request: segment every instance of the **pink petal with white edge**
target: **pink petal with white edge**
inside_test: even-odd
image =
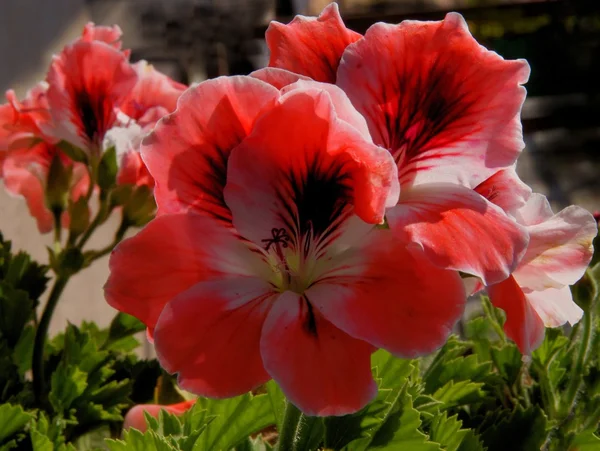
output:
[[[155,195],[159,214],[191,210],[213,217],[230,224],[232,215],[223,198],[223,189],[225,185],[230,152],[248,135],[260,113],[274,103],[279,96],[279,91],[272,86],[255,78],[236,76],[209,80],[187,90],[180,98],[175,112],[159,121],[153,133],[143,141],[141,153],[144,161],[156,182]]]
[[[377,395],[377,388],[371,372],[370,359],[373,348],[366,343],[351,337],[337,328],[313,309],[301,295],[289,291],[282,294],[274,304],[265,322],[260,343],[261,353],[265,368],[280,386],[288,399],[308,416],[337,416],[353,413],[361,409]]]
[[[233,150],[230,158],[225,191],[225,199],[232,212],[234,225],[240,234],[258,244],[262,244],[271,237],[272,230],[284,229],[291,238],[312,234],[316,238],[331,241],[337,236],[345,220],[355,214],[367,223],[376,224],[383,220],[385,208],[397,200],[398,190],[395,165],[388,152],[370,143],[352,126],[336,117],[330,96],[324,90],[310,89],[296,89],[283,96],[277,105],[264,114],[257,122],[252,134]]]
[[[401,357],[410,358],[429,353],[443,345],[455,324],[463,313],[466,297],[463,284],[457,272],[444,270],[432,265],[418,250],[410,251],[405,244],[394,237],[391,231],[375,229],[360,244],[333,258],[328,265],[331,269],[320,276],[305,293],[306,297],[324,317],[346,333],[369,343],[376,347],[385,349]]]
[[[174,214],[158,217],[152,221],[135,236],[120,243],[112,253],[109,264],[110,275],[105,287],[105,296],[108,303],[116,309],[135,316],[152,329],[155,325],[164,306],[176,296],[199,282],[219,278],[227,278],[253,275],[257,264],[261,263],[231,231],[213,220],[196,214]]]
[[[533,193],[527,200],[526,204],[515,213],[515,216],[518,222],[526,226],[531,226],[540,224],[551,218],[554,214],[547,198],[543,195],[538,193]]]
[[[434,264],[443,268],[461,271],[481,278],[486,285],[505,280],[516,267],[526,250],[529,239],[526,230],[505,214],[501,209],[470,189],[461,186],[448,184],[425,184],[403,191],[398,205],[387,212],[387,219],[394,234],[404,243],[414,243],[423,248],[425,254]]]
[[[249,74],[250,77],[256,78],[270,84],[276,88],[281,89],[286,86],[301,80],[311,80],[311,78],[283,69],[272,67],[268,67],[260,69]]]
[[[547,288],[560,288],[565,285],[571,285],[578,281],[583,275],[593,255],[593,247],[592,243],[598,231],[596,222],[592,215],[584,209],[576,206],[569,206],[547,220],[527,227],[530,237],[530,241],[527,251],[514,275],[520,286],[533,290],[543,290]]]
[[[317,18],[313,17],[297,16],[287,26],[273,20],[270,24],[265,35],[270,54],[269,66],[284,69],[310,77],[317,81],[335,83],[336,79],[336,72],[343,53],[347,46],[361,38],[361,35],[346,28],[339,13],[339,9],[336,3],[330,3]]]
[[[262,280],[250,277],[242,277],[201,283],[179,295],[165,306],[157,323],[154,333],[154,344],[160,364],[170,373],[178,373],[178,383],[181,388],[202,396],[221,398],[241,395],[266,382],[271,378],[264,369],[260,349],[261,333],[266,316],[276,295],[269,284]]]
[[[334,108],[337,117],[351,125],[355,128],[370,142],[372,142],[367,124],[365,119],[353,106],[346,94],[337,86],[330,84],[312,81],[300,80],[281,89],[282,95],[294,90],[313,89],[318,90],[322,90],[328,93]]]
[[[508,61],[479,45],[469,32],[465,20],[458,14],[450,12],[442,22],[404,21],[398,25],[378,23],[370,27],[364,38],[350,45],[345,51],[338,70],[337,83],[348,95],[359,112],[365,116],[375,143],[389,149],[397,161],[402,186],[431,182],[457,182],[473,188],[499,170],[513,164],[524,146],[519,115],[525,96],[525,90],[521,85],[527,81],[530,69],[525,60]]]
[[[484,197],[489,201],[497,205],[509,214],[514,215],[516,211],[526,204],[532,193],[531,188],[521,181],[516,172],[514,167],[506,169],[500,170],[475,188],[475,191]]]
[[[504,329],[507,336],[515,342],[523,354],[529,354],[541,344],[544,338],[545,330],[544,323],[539,315],[528,300],[520,287],[511,275],[509,278],[502,282],[488,288],[488,293],[493,304],[497,307],[505,311],[507,320],[504,325]]]
[[[526,292],[525,295],[527,300],[538,314],[543,321],[546,327],[558,327],[563,325],[567,322],[572,325],[576,324],[583,316],[583,311],[574,301],[569,287],[567,286],[558,289],[551,288],[546,290],[540,291]]]
[[[107,26],[97,26],[92,22],[90,22],[85,25],[81,38],[81,40],[86,42],[101,41],[117,49],[121,50],[121,41],[122,31],[119,26],[115,25],[111,27]]]

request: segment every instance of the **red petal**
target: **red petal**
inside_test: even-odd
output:
[[[256,78],[270,84],[276,88],[281,89],[286,86],[296,82],[299,80],[311,80],[310,77],[306,77],[286,70],[272,67],[268,67],[260,69],[249,74],[250,77]]]
[[[307,415],[329,416],[353,413],[364,407],[377,394],[377,387],[373,379],[370,366],[371,346],[364,342],[351,337],[337,328],[315,311],[309,305],[299,294],[288,291],[281,295],[274,304],[265,322],[260,344],[261,352],[265,368],[280,386],[288,399]]]
[[[442,184],[425,184],[403,191],[399,204],[388,211],[387,216],[391,229],[402,242],[419,244],[434,264],[444,268],[457,270],[480,277],[487,284],[494,283],[506,279],[516,267],[525,252],[528,242],[528,235],[524,228],[511,219],[500,209],[472,190],[458,185]]]
[[[194,406],[197,400],[192,400],[170,405],[146,404],[141,404],[133,406],[127,413],[124,420],[123,429],[135,428],[140,431],[145,432],[147,428],[145,417],[145,412],[158,419],[160,411],[164,410],[172,414],[181,415]]]
[[[135,316],[145,323],[149,328],[153,328],[163,307],[176,296],[199,282],[212,279],[250,274],[253,267],[253,254],[227,229],[207,218],[194,214],[161,216],[151,222],[135,236],[120,243],[111,256],[109,265],[111,273],[105,287],[105,296],[109,304],[117,309]]]
[[[140,153],[134,150],[127,152],[122,156],[118,174],[117,177],[117,183],[121,185],[130,184],[138,186],[142,186],[144,185],[152,188],[154,185],[154,180],[150,174],[146,166],[143,162]]]
[[[491,300],[494,305],[504,310],[507,318],[504,328],[506,335],[515,342],[523,354],[529,354],[540,345],[543,340],[545,331],[544,324],[540,317],[527,300],[523,292],[513,277],[511,275],[509,278],[498,284],[488,287],[488,291]]]
[[[7,154],[4,164],[4,182],[7,192],[25,197],[30,214],[36,219],[40,233],[49,233],[54,227],[54,218],[52,213],[45,203],[45,190],[50,164],[57,150],[43,142],[31,149],[14,150]]]
[[[259,279],[247,277],[201,283],[183,293],[167,304],[161,314],[154,333],[154,342],[158,358],[162,366],[170,373],[178,372],[178,383],[183,389],[202,396],[215,397],[228,397],[243,394],[268,381],[270,377],[264,369],[260,351],[261,330],[272,301],[275,296],[269,284]]]
[[[313,283],[306,293],[306,298],[333,324],[352,336],[366,341],[377,347],[383,348],[399,356],[409,358],[432,352],[443,344],[463,312],[466,299],[465,290],[460,277],[455,271],[446,271],[434,266],[418,251],[409,251],[406,245],[393,237],[389,230],[374,230],[369,237],[363,239],[360,247],[345,252],[329,263],[332,269]]]
[[[331,3],[322,12],[318,18],[311,17],[297,16],[287,25],[274,21],[270,24],[265,36],[270,53],[269,66],[280,68],[308,76],[317,81],[335,83],[337,69],[343,53],[348,45],[360,39],[361,35],[346,28],[339,14],[337,3]]]
[[[499,171],[478,185],[475,189],[475,191],[508,213],[512,215],[520,208],[523,207],[531,195],[532,191],[530,187],[521,181],[514,168],[507,168]]]
[[[160,107],[164,109],[163,115],[174,111],[177,105],[177,101],[181,95],[188,87],[173,80],[164,74],[158,71],[151,65],[144,61],[140,61],[132,66],[135,70],[138,76],[138,80],[128,100],[121,109],[127,116],[134,119],[143,127],[147,125],[140,120],[149,110],[156,107]],[[160,118],[153,117],[153,122]]]
[[[442,22],[405,21],[398,25],[378,23],[369,28],[364,38],[349,46],[344,53],[338,72],[337,82],[348,94],[353,103],[366,118],[375,143],[389,149],[398,161],[401,183],[409,185],[426,181],[441,182],[460,182],[472,187],[483,181],[499,169],[512,165],[524,146],[519,115],[525,96],[525,89],[520,85],[528,80],[529,68],[525,60],[507,61],[479,45],[470,34],[463,18],[455,13],[449,13]]]
[[[122,32],[119,26],[115,25],[111,27],[105,26],[96,26],[94,23],[90,22],[85,25],[81,38],[81,40],[87,42],[100,41],[110,45],[117,49],[121,49],[121,40]]]
[[[115,110],[129,94],[137,81],[137,76],[124,54],[101,41],[79,41],[64,49],[54,60],[50,68],[47,79],[50,86],[47,95],[49,105],[54,122],[53,135],[56,139],[63,139],[88,152],[100,152],[104,135],[112,126],[116,119]]]
[[[250,77],[223,77],[204,82],[186,91],[180,99],[176,112],[160,121],[153,132],[142,144],[142,156],[150,172],[156,181],[155,196],[160,214],[184,211],[191,209],[230,223],[231,214],[223,199],[229,154],[248,134],[261,111],[271,105],[279,95],[278,91],[268,84]]]
[[[351,125],[357,130],[370,142],[372,142],[367,124],[365,119],[353,106],[346,94],[338,87],[332,84],[316,82],[311,80],[300,80],[295,83],[286,86],[281,89],[281,93],[284,94],[294,90],[321,90],[328,93],[337,117]]]
[[[284,228],[291,238],[313,233],[315,237],[329,237],[353,212],[366,222],[377,223],[382,221],[386,206],[394,204],[398,193],[395,165],[386,151],[371,144],[354,128],[337,118],[329,95],[322,90],[296,89],[285,95],[278,104],[260,117],[251,135],[234,150],[230,158],[225,198],[232,212],[234,225],[242,235],[258,244],[269,238],[272,230]]]

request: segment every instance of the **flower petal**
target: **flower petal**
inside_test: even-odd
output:
[[[560,288],[565,285],[573,284],[582,277],[593,255],[593,240],[598,232],[596,221],[590,213],[582,208],[575,206],[570,206],[545,221],[527,227],[530,237],[530,241],[527,251],[514,275],[521,286],[533,290],[543,290],[547,288]]]
[[[339,14],[337,3],[330,3],[317,18],[313,17],[297,16],[287,25],[274,21],[270,23],[265,36],[270,53],[269,66],[280,68],[308,76],[317,81],[335,83],[337,69],[344,50],[350,44],[360,39],[361,35],[346,28]]]
[[[515,342],[523,354],[529,354],[540,345],[543,340],[545,332],[544,323],[536,311],[528,301],[525,295],[514,278],[510,275],[506,280],[487,288],[492,303],[497,307],[505,311],[507,320],[504,325],[504,329],[507,336]]]
[[[152,221],[135,236],[120,243],[112,253],[109,264],[110,275],[105,287],[105,296],[108,303],[119,310],[137,317],[152,330],[163,307],[176,296],[201,281],[245,275],[252,275],[254,257],[243,243],[233,235],[231,231],[213,220],[196,214],[174,214],[158,217]]]
[[[159,122],[154,131],[143,143],[141,152],[145,163],[156,182],[155,195],[159,214],[179,212],[191,209],[230,223],[231,214],[223,199],[223,189],[225,185],[229,154],[249,133],[258,115],[278,98],[280,92],[272,86],[255,78],[235,76],[209,80],[189,89],[180,97],[177,110]]]
[[[158,358],[164,369],[171,373],[178,373],[178,385],[184,389],[198,395],[218,398],[240,395],[266,382],[271,378],[264,369],[260,350],[261,330],[272,301],[276,296],[268,283],[253,277],[238,278],[212,281],[198,284],[178,296],[166,305],[161,314],[154,332],[154,342]]]
[[[123,425],[123,429],[126,430],[130,428],[134,428],[140,431],[145,432],[147,429],[147,424],[145,418],[146,413],[158,419],[161,409],[175,415],[181,415],[194,406],[196,402],[196,398],[192,400],[186,401],[180,403],[168,405],[148,404],[139,404],[132,407],[125,416]]]
[[[299,90],[313,89],[326,91],[329,95],[337,117],[351,125],[362,134],[370,142],[372,142],[367,124],[365,119],[353,106],[346,94],[338,87],[332,84],[316,82],[311,80],[300,80],[281,89],[282,94],[298,89]]]
[[[92,22],[90,22],[85,25],[81,38],[81,40],[86,42],[99,41],[106,43],[117,49],[121,49],[121,41],[122,31],[119,26],[115,25],[111,27],[107,26],[97,26]]]
[[[49,233],[54,227],[54,216],[45,203],[45,190],[50,164],[56,150],[42,142],[32,149],[20,149],[9,152],[3,165],[4,169],[4,184],[7,191],[12,194],[25,198],[31,216],[35,218],[40,233]]]
[[[398,25],[378,23],[370,27],[364,38],[349,46],[344,53],[338,72],[337,84],[348,94],[354,105],[367,120],[375,143],[389,149],[398,163],[401,185],[427,182],[459,182],[473,188],[498,170],[513,164],[524,146],[519,115],[526,91],[521,85],[527,81],[530,69],[524,60],[508,61],[479,45],[470,34],[465,21],[459,14],[449,13],[442,22],[404,21]]]
[[[60,55],[56,56],[50,68],[47,78],[49,85],[47,97],[54,124],[46,131],[59,140],[65,140],[89,153],[99,152],[105,134],[116,120],[116,109],[129,94],[137,80],[137,76],[124,54],[103,42],[95,40],[90,42],[79,41],[64,48]]]
[[[121,109],[126,115],[135,120],[143,127],[147,125],[140,120],[149,110],[156,107],[160,107],[164,109],[165,114],[173,112],[177,105],[177,100],[188,87],[180,83],[176,82],[166,75],[158,71],[150,64],[143,60],[132,65],[138,76],[138,80],[127,101]]]
[[[250,77],[256,78],[270,84],[276,88],[281,89],[286,86],[296,82],[299,80],[311,80],[311,78],[283,69],[272,67],[268,67],[266,68],[262,68],[249,74]]]
[[[567,286],[558,289],[551,288],[546,290],[528,292],[525,294],[526,298],[543,321],[546,327],[558,327],[563,325],[568,322],[572,325],[576,324],[583,316],[583,311],[574,301],[569,287]]]
[[[305,295],[310,302],[331,322],[349,335],[366,341],[377,347],[383,348],[401,357],[410,358],[431,352],[443,344],[451,332],[452,328],[463,312],[466,299],[464,286],[457,272],[443,270],[431,264],[418,249],[409,250],[405,244],[394,238],[390,230],[376,230],[364,239],[360,247],[351,248],[330,262],[331,270],[314,282]]]
[[[395,164],[386,151],[371,144],[353,127],[337,118],[329,94],[322,90],[312,89],[294,89],[281,98],[280,102],[261,117],[250,136],[234,149],[230,158],[225,191],[225,199],[232,212],[234,225],[240,234],[258,244],[269,238],[272,230],[285,229],[290,237],[312,235],[323,239],[338,233],[341,224],[354,213],[370,224],[382,222],[385,208],[396,201],[398,192]]]
[[[351,337],[334,326],[311,307],[301,295],[289,291],[282,294],[274,304],[264,324],[260,345],[265,368],[280,386],[288,399],[307,415],[330,416],[344,415],[358,411],[377,395],[377,387],[373,379],[370,364],[370,357],[373,350],[371,346],[364,342]]]
[[[528,239],[525,229],[510,218],[500,209],[472,190],[458,185],[442,184],[425,184],[403,191],[399,204],[388,211],[387,216],[391,229],[402,242],[409,243],[416,243],[422,247],[426,255],[435,264],[441,267],[460,271],[480,277],[487,285],[504,280],[517,266],[527,247]]]
[[[544,195],[537,193],[533,193],[527,200],[526,204],[521,207],[515,214],[516,218],[519,223],[527,226],[531,226],[540,224],[551,218],[554,214],[548,200]]]
[[[524,206],[531,195],[532,191],[530,187],[520,180],[514,168],[502,169],[478,185],[475,189],[475,191],[508,213],[512,215],[519,209]]]

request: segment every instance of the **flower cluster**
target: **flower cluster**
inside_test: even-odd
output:
[[[144,321],[163,368],[178,375],[180,387],[199,395],[218,398],[240,395],[274,379],[290,401],[308,415],[344,415],[361,409],[378,393],[370,366],[371,354],[380,347],[401,358],[429,354],[443,345],[464,311],[467,295],[486,288],[493,303],[506,312],[505,331],[528,354],[542,341],[545,327],[577,322],[583,312],[573,301],[568,287],[582,276],[590,260],[597,224],[591,214],[573,205],[554,215],[545,197],[532,192],[516,175],[515,162],[524,147],[520,118],[529,68],[524,60],[509,61],[477,44],[461,15],[451,13],[439,22],[405,21],[397,25],[376,23],[363,36],[346,29],[334,3],[317,18],[298,17],[287,25],[272,22],[265,37],[270,50],[269,66],[246,76],[222,77],[185,89],[144,63],[131,64],[120,45],[118,28],[86,26],[83,35],[54,59],[46,80],[19,102],[11,91],[7,95],[9,103],[0,107],[2,172],[8,190],[25,196],[42,232],[66,222],[81,197],[87,202],[97,183],[102,190],[106,155],[114,154],[120,166],[114,182],[153,189],[158,213],[136,236],[122,242],[112,254],[105,292],[109,304]]]
[[[19,101],[13,91],[6,92],[7,103],[0,106],[0,174],[8,191],[24,197],[41,233],[50,232],[57,221],[65,226],[69,223],[69,212],[80,198],[84,200],[75,213],[81,214],[81,209],[85,208],[98,180],[98,166],[105,152],[114,146],[118,165],[117,183],[152,187],[154,182],[144,166],[138,151],[142,136],[151,129],[159,118],[175,109],[177,100],[186,87],[172,80],[143,61],[133,64],[129,63],[129,51],[121,50],[121,30],[117,27],[97,27],[90,23],[84,29],[83,34],[54,57],[45,80],[29,91],[23,100]]]

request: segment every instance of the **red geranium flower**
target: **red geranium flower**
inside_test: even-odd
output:
[[[344,93],[334,86],[302,81],[280,90],[249,76],[209,80],[185,92],[175,113],[161,120],[141,151],[156,184],[156,198],[161,214],[134,237],[120,244],[110,259],[111,274],[105,289],[108,303],[143,320],[152,332],[159,361],[169,372],[178,373],[181,387],[202,396],[223,397],[244,393],[274,378],[293,403],[310,415],[341,415],[360,410],[377,393],[370,367],[370,354],[378,346],[407,358],[432,351],[443,343],[462,311],[466,297],[459,274],[432,266],[420,250],[405,246],[388,231],[372,226],[383,221],[385,208],[395,204],[399,190],[395,164],[389,152],[372,144],[363,118],[352,107]]]
[[[25,198],[31,215],[36,219],[39,231],[43,233],[50,232],[54,225],[54,216],[46,202],[45,193],[51,164],[54,158],[59,158],[62,165],[72,171],[70,197],[74,202],[87,193],[89,186],[89,176],[83,164],[73,162],[54,145],[50,144],[42,131],[50,122],[50,118],[46,96],[47,84],[41,83],[28,92],[24,100],[20,102],[13,91],[7,91],[8,103],[0,106],[0,174],[4,179],[5,188],[8,192]],[[64,227],[68,225],[68,214],[64,211],[61,221]]]
[[[526,91],[521,85],[528,80],[529,68],[524,60],[508,61],[479,45],[469,33],[466,23],[460,15],[451,12],[440,22],[405,21],[398,25],[378,23],[369,28],[364,37],[345,29],[336,4],[330,4],[317,19],[298,17],[288,25],[272,23],[267,32],[267,41],[271,54],[270,65],[275,68],[260,71],[254,76],[280,83],[293,78],[293,74],[283,75],[284,70],[336,84],[344,90],[357,110],[364,116],[375,144],[388,149],[397,163],[401,192],[398,205],[386,212],[390,228],[403,242],[419,246],[434,264],[476,275],[491,283],[506,279],[523,255],[527,244],[527,233],[500,209],[471,189],[499,170],[512,165],[524,146],[519,115]]]
[[[524,354],[529,354],[543,342],[545,327],[558,327],[568,322],[573,325],[581,319],[583,312],[574,302],[569,287],[582,277],[593,255],[592,243],[598,231],[594,217],[584,209],[576,206],[570,206],[554,215],[546,197],[540,194],[531,194],[531,190],[519,180],[513,169],[500,171],[476,187],[476,191],[509,213],[521,224],[526,227],[530,237],[528,248],[522,260],[509,278],[487,288],[492,303],[506,312],[505,332],[519,347]]]
[[[176,415],[181,415],[194,406],[197,400],[191,400],[169,405],[149,404],[141,404],[133,406],[126,414],[124,420],[123,429],[135,428],[140,431],[145,432],[147,428],[145,413],[146,413],[158,419],[160,411],[164,410],[169,413]]]

